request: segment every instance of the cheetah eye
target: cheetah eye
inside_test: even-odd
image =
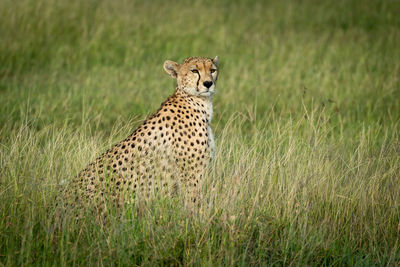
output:
[[[210,72],[212,73],[216,72],[216,69],[211,69]]]
[[[192,69],[194,70],[191,70],[192,73],[199,73],[197,69]]]

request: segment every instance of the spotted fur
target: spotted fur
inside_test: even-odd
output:
[[[212,59],[201,57],[192,57],[184,60],[182,64],[170,61],[164,62],[164,69],[172,77],[177,79],[177,86],[174,94],[169,97],[154,114],[149,117],[128,137],[108,150],[75,177],[67,189],[65,197],[67,203],[73,207],[77,202],[84,203],[103,202],[107,197],[120,204],[131,202],[137,199],[146,199],[158,191],[164,191],[169,194],[179,190],[187,195],[192,203],[199,199],[199,189],[204,175],[214,151],[214,142],[210,124],[212,117],[212,99],[218,74],[218,57]]]

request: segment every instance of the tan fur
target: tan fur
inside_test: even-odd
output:
[[[170,61],[164,62],[164,68],[168,74],[177,79],[177,86],[175,92],[161,106],[158,111],[146,119],[130,136],[107,151],[93,162],[74,179],[66,191],[66,202],[73,206],[77,201],[86,203],[99,201],[101,202],[108,197],[120,204],[131,202],[137,198],[141,199],[150,197],[155,191],[165,191],[169,194],[178,189],[188,195],[191,202],[195,202],[199,197],[199,189],[201,185],[202,179],[214,150],[214,141],[210,126],[212,115],[212,96],[214,92],[217,78],[217,64],[218,58],[212,59],[200,57],[192,57],[187,59],[181,64]],[[203,84],[208,81],[213,84],[208,88]]]

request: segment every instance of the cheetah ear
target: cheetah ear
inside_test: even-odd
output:
[[[178,74],[179,64],[175,62],[168,60],[166,60],[163,65],[164,69],[171,77],[176,79]]]
[[[212,58],[212,60],[214,64],[214,65],[218,67],[218,63],[219,57],[217,56],[215,56],[213,60]]]

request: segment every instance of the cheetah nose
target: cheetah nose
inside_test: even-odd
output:
[[[210,88],[213,84],[213,82],[211,81],[207,81],[203,82],[203,85],[208,88]]]

